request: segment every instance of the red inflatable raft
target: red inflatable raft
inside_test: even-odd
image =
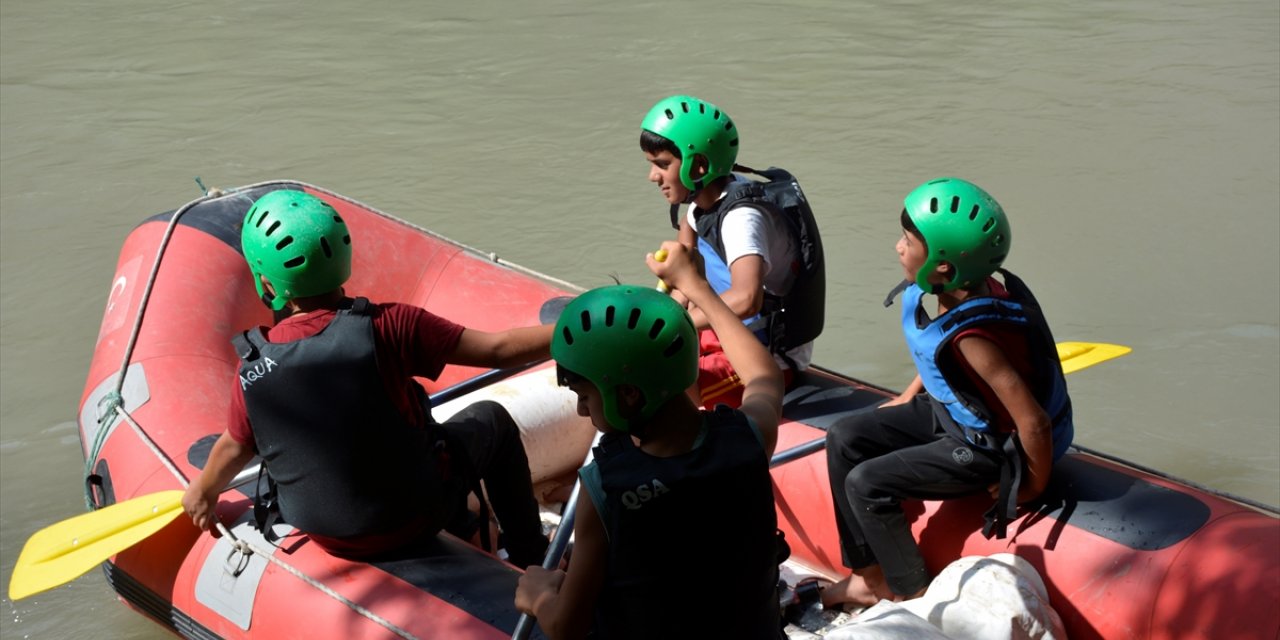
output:
[[[128,236],[120,255],[78,416],[86,458],[93,461],[89,489],[100,506],[181,486],[203,466],[213,439],[222,431],[236,358],[228,339],[239,330],[272,322],[258,299],[239,248],[239,224],[250,203],[268,190],[302,189],[333,203],[352,230],[355,264],[347,292],[376,300],[414,303],[472,328],[494,330],[551,320],[573,286],[504,262],[331,192],[298,182],[272,182],[215,194],[145,221]],[[987,500],[910,504],[915,532],[933,572],[962,556],[1009,552],[1025,558],[1039,571],[1071,638],[1277,638],[1280,633],[1280,522],[1274,510],[1238,501],[1086,450],[1075,450],[1057,466],[1043,506],[1013,522],[1006,540],[986,540],[979,533]],[[199,532],[183,517],[103,565],[108,581],[125,603],[188,638],[509,638],[518,617],[511,599],[519,572],[495,557],[447,534],[399,558],[368,564],[333,558],[299,534],[271,546],[251,526],[255,476],[247,469],[244,487],[225,492],[218,512],[231,531],[255,552]],[[890,392],[816,366],[798,377],[786,400],[775,469],[779,520],[793,551],[791,560],[809,571],[834,577],[842,574],[821,441],[825,428],[840,416],[875,405]],[[440,417],[482,396],[505,403],[521,425],[538,491],[548,497],[571,480],[594,434],[590,424],[575,415],[571,394],[556,387],[548,364],[502,378],[466,367],[449,367],[438,382],[422,381],[428,391],[443,397],[469,379],[477,390],[438,407]]]

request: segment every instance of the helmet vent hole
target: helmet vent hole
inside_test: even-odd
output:
[[[675,115],[670,109],[666,109],[664,112],[668,120],[673,120],[675,119]]]
[[[608,306],[605,311],[605,326],[611,327],[614,324],[616,312],[616,307],[612,306]]]
[[[683,112],[688,113],[690,112],[689,106],[687,102],[681,102],[681,105]]]
[[[565,326],[562,332],[564,341],[568,345],[572,345],[574,342],[574,338],[572,333],[569,328],[570,327]]]
[[[634,330],[637,326],[642,311],[638,308],[633,308],[629,315],[627,326],[628,330]]]
[[[983,232],[989,231],[996,223],[995,218],[989,218],[984,224],[982,228]]]
[[[324,253],[326,258],[333,258],[333,252],[328,242],[327,238],[322,237],[320,240],[321,247]]]
[[[735,138],[729,142],[729,146],[732,147],[737,147],[739,143],[739,138]]]
[[[953,196],[950,209],[951,212],[954,213],[958,212],[960,200],[959,196]]]
[[[665,321],[660,318],[655,321],[653,325],[650,329],[648,334],[650,339],[656,339],[661,332],[665,326]]]
[[[938,213],[938,201],[936,197],[930,199],[930,209],[931,213]]]
[[[270,237],[273,232],[280,227],[281,222],[277,220],[273,221],[266,231],[265,234],[266,237]]]
[[[583,332],[589,332],[591,329],[591,318],[590,313],[585,309],[580,315],[581,324]]]
[[[351,244],[351,240],[349,235],[344,235],[343,240],[344,244],[349,245]]]
[[[980,210],[980,206],[976,204],[972,208],[972,209],[969,215],[969,220],[975,220]]]
[[[732,122],[727,120],[723,128],[727,131],[731,131],[732,130],[734,126]]]
[[[277,243],[275,247],[277,251],[281,250],[293,243],[294,239],[292,235],[287,236]]]
[[[705,114],[706,110],[706,105],[700,102],[699,107],[699,113],[701,114]]]
[[[715,110],[713,114],[713,118],[714,120],[718,120],[719,119],[721,114],[719,110]]]
[[[663,355],[665,357],[672,357],[684,349],[684,340],[683,336],[677,336],[668,347],[664,348]]]
[[[290,269],[298,267],[302,265],[306,262],[305,256],[298,256],[285,262],[283,266],[286,268]]]
[[[270,212],[266,210],[263,210],[256,223],[255,222],[255,227],[260,227],[265,219]]]

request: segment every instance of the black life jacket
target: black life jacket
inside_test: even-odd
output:
[[[241,359],[240,380],[259,455],[275,487],[280,515],[300,530],[322,536],[341,538],[388,531],[428,514],[441,514],[440,479],[435,463],[433,429],[414,426],[405,419],[386,392],[376,362],[371,306],[365,298],[357,298],[336,313],[329,325],[313,336],[286,343],[269,343],[260,328],[244,332],[232,341]]]
[[[797,252],[796,261],[791,267],[797,272],[790,289],[780,296],[767,292],[761,314],[767,333],[766,343],[773,353],[779,354],[813,341],[823,331],[825,311],[825,258],[820,234],[810,205],[795,177],[784,169],[773,167],[760,171],[737,165],[734,169],[763,177],[765,181],[751,180],[730,182],[726,194],[708,211],[695,211],[695,231],[716,253],[722,262],[726,259],[721,229],[725,215],[737,207],[749,205],[784,221]],[[679,229],[678,206],[673,205],[671,212],[673,226]]]
[[[594,453],[606,504],[600,513],[610,542],[606,578],[597,609],[597,629],[603,638],[721,637],[741,638],[779,638],[780,626],[776,588],[778,575],[776,517],[768,459],[745,414],[721,405],[716,411],[705,413],[706,431],[702,444],[686,454],[661,459],[640,451],[625,434],[604,437]],[[714,579],[714,584],[671,571],[671,567],[683,567]]]

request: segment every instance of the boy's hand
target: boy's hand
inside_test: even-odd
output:
[[[212,500],[201,492],[197,485],[193,483],[185,491],[182,500],[182,506],[197,528],[203,531],[213,531],[217,523],[216,516],[217,497]]]
[[[543,599],[551,597],[558,593],[563,584],[566,574],[564,570],[548,570],[540,566],[535,565],[527,568],[526,573],[519,578],[515,598],[515,605],[521,612],[531,615],[536,615],[535,611]]]
[[[702,274],[702,261],[696,250],[692,250],[679,242],[666,241],[659,250],[646,256],[646,263],[652,272],[662,280],[671,289],[687,293],[691,288],[707,284]],[[665,252],[665,260],[656,258]]]

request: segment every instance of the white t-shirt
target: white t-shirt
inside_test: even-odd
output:
[[[760,256],[765,264],[764,289],[771,294],[780,295],[789,290],[796,276],[790,266],[797,261],[797,250],[785,222],[754,207],[744,205],[731,210],[724,216],[720,234],[724,247],[726,264],[730,266],[739,258],[750,255]],[[792,359],[800,370],[807,368],[812,359],[812,341],[787,352],[787,356]],[[695,218],[696,205],[689,205],[687,215],[688,224],[696,230]],[[780,358],[776,358],[780,366],[786,367],[785,361]],[[734,175],[736,181],[747,181],[745,177]]]

